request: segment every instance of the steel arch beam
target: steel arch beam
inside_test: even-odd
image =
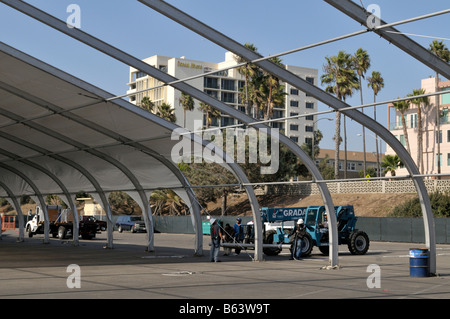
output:
[[[387,27],[379,30],[375,29],[371,30],[380,36],[427,66],[449,79],[450,79],[450,65],[405,35],[388,32],[387,31],[399,32],[395,27]],[[367,19],[372,13],[367,12],[366,10],[354,2],[349,0],[324,0],[324,1],[337,9],[361,24],[367,27]],[[380,19],[380,25],[386,24],[386,22]]]
[[[71,197],[70,193],[62,181],[56,177],[53,173],[39,165],[35,163],[25,159],[21,159],[18,155],[12,153],[1,148],[0,149],[0,154],[4,155],[11,158],[13,160],[20,162],[37,170],[43,173],[52,179],[61,189],[63,193],[66,197],[69,205],[71,207],[74,220],[73,241],[76,246],[79,242],[78,236],[79,238],[79,219],[77,210],[73,200]]]
[[[215,43],[250,61],[261,58],[261,56],[215,30],[162,1],[158,0],[137,0],[139,1]],[[282,80],[308,93],[317,99],[335,109],[339,110],[350,106],[299,77],[267,60],[254,63],[269,72],[277,76]],[[385,140],[396,152],[400,156],[411,175],[417,175],[419,172],[414,162],[409,154],[400,142],[384,127],[369,117],[356,110],[345,110],[343,113],[359,123],[370,129]],[[436,272],[436,250],[434,222],[429,198],[422,178],[413,178],[420,200],[424,217],[426,246],[430,249],[430,270],[432,273]]]
[[[23,212],[22,212],[20,204],[15,195],[12,191],[7,185],[0,181],[0,187],[4,189],[8,195],[12,202],[12,203],[16,210],[18,215],[19,221],[19,234],[18,241],[23,243],[24,239],[24,225]],[[1,233],[0,236],[1,238]]]
[[[66,23],[26,3],[22,1],[16,1],[2,0],[0,1],[19,11],[28,15],[33,18],[38,20],[51,27],[76,39],[129,65],[138,64],[148,71],[148,75],[158,71],[160,76],[165,77],[166,74],[131,56],[115,48],[110,45],[95,38],[75,28],[69,30]],[[246,189],[252,209],[253,215],[255,222],[255,260],[262,260],[262,231],[261,219],[259,213],[259,206],[251,186],[243,186]],[[196,98],[212,105],[218,105],[218,108],[223,109],[225,113],[234,113],[236,110],[229,107],[225,104],[211,98],[206,94],[189,86],[186,87],[193,90],[191,95]],[[228,164],[238,177],[241,183],[245,184],[249,184],[249,182],[239,165],[232,163]],[[190,136],[191,140],[206,146],[202,140],[198,140],[195,136]],[[296,150],[302,152],[307,160],[311,161],[303,151],[297,146]],[[287,143],[295,144],[288,139]],[[186,84],[179,84],[185,88]],[[126,102],[120,100],[121,105]],[[234,115],[238,115],[243,113],[239,112]],[[151,117],[146,113],[147,118]],[[249,122],[254,120],[250,118]],[[135,113],[139,113],[136,109]],[[174,124],[174,129],[177,128]],[[169,77],[173,80],[175,78]]]
[[[113,248],[112,216],[110,210],[108,209],[109,203],[106,197],[105,193],[96,179],[87,170],[77,163],[69,159],[62,156],[56,154],[52,154],[49,150],[44,149],[19,138],[4,132],[0,132],[0,137],[30,149],[55,160],[63,163],[77,170],[89,180],[99,195],[102,203],[107,213],[108,223],[108,231],[107,248]]]
[[[45,201],[42,194],[39,190],[37,186],[33,183],[31,179],[29,178],[24,174],[15,168],[5,164],[1,163],[0,164],[0,168],[2,168],[18,176],[26,182],[32,188],[36,195],[44,213],[44,242],[45,244],[49,243],[49,219]]]
[[[30,102],[36,105],[67,118],[70,120],[87,127],[93,130],[117,141],[131,146],[147,155],[152,157],[164,164],[177,178],[185,189],[190,189],[190,184],[174,163],[168,160],[164,157],[158,154],[151,149],[124,136],[74,114],[69,112],[64,112],[64,109],[47,101],[32,95],[8,84],[0,81],[0,89]],[[201,217],[199,209],[196,205],[191,205],[193,208],[192,213],[196,222],[194,224],[196,232],[196,241],[195,254],[201,254],[203,243],[203,235],[200,228],[198,227],[199,221],[201,225]],[[70,78],[70,83],[75,85],[80,86],[80,82],[76,83],[73,78]],[[192,192],[190,192],[189,197],[192,201]],[[65,81],[69,81],[68,77],[66,77]],[[49,69],[47,72],[51,72]]]
[[[75,147],[79,150],[84,151],[109,163],[118,169],[131,181],[139,195],[140,200],[144,203],[147,203],[145,193],[136,176],[124,165],[119,161],[106,154],[88,147],[88,146],[71,139],[64,135],[46,128],[36,123],[25,123],[26,118],[21,117],[2,108],[0,108],[0,114],[12,120],[19,122],[25,122],[22,124],[31,128]],[[148,229],[153,229],[152,220],[148,216],[148,208],[143,207],[144,216]],[[153,234],[148,232],[148,250],[151,251],[154,249],[153,244]]]

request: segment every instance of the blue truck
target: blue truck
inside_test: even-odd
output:
[[[307,232],[302,244],[302,257],[310,256],[313,246],[317,246],[323,254],[329,255],[329,248],[328,223],[327,225],[325,206],[309,206],[307,207],[269,208],[265,207],[261,209],[261,213],[262,221],[264,225],[263,230],[264,235],[263,240],[264,244],[280,244],[276,247],[272,247],[268,246],[263,248],[264,253],[268,255],[277,255],[282,251],[281,244],[289,244],[289,234],[298,219],[303,219]],[[354,213],[354,209],[352,205],[345,205],[343,206],[335,206],[339,244],[347,244],[349,250],[351,254],[362,255],[368,251],[370,243],[368,235],[363,231],[356,229],[357,218]]]

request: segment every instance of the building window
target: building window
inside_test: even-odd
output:
[[[218,83],[218,79],[217,78],[213,78],[205,77],[204,80],[204,87],[207,88],[211,88],[218,89],[219,87]]]
[[[404,135],[402,135],[404,134],[400,135],[400,141],[403,146],[407,145],[406,144]]]
[[[290,102],[290,106],[293,107],[298,107],[299,106],[299,102],[294,100],[291,100]]]
[[[314,130],[313,126],[305,126],[305,132],[313,132]]]
[[[235,91],[235,82],[234,80],[222,79],[221,82],[221,86],[223,90]]]
[[[313,85],[314,85],[314,77],[306,77],[306,81]]]
[[[212,97],[216,99],[218,98],[218,91],[210,90],[204,90],[205,93]]]
[[[439,134],[435,133],[436,135],[436,143],[437,143],[441,144],[442,142],[442,129],[441,131],[440,129]]]
[[[299,95],[299,90],[294,88],[291,88],[290,90],[290,94],[293,95]]]
[[[290,130],[294,131],[298,131],[298,128],[299,126],[295,124],[290,124]]]
[[[417,114],[411,114],[410,117],[410,123],[411,127],[409,128],[417,128]],[[401,126],[401,124],[398,125]]]
[[[314,121],[314,116],[312,115],[307,115],[305,118],[305,120],[312,121]]]
[[[225,92],[221,92],[221,101],[223,102],[230,103],[234,103],[235,99],[234,101],[234,93]]]
[[[442,154],[443,153],[439,154],[439,158],[438,159],[438,154],[436,154],[436,168],[438,165],[438,160],[440,165],[438,166],[442,167],[443,163],[442,164],[443,157],[442,159]]]
[[[225,117],[221,117],[221,126],[225,126],[234,125],[234,120],[233,118]]]
[[[293,116],[297,116],[300,114],[296,112],[290,112],[290,116],[292,117]]]
[[[306,108],[311,109],[315,108],[314,107],[314,103],[312,102],[306,102]]]
[[[298,143],[298,137],[294,136],[290,136],[290,139],[296,143]]]
[[[305,144],[310,145],[312,145],[312,138],[308,137],[305,137]]]
[[[450,166],[450,153],[447,153],[447,166]]]

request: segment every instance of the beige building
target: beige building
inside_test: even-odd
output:
[[[434,174],[438,173],[437,164],[437,143],[440,143],[440,159],[441,173],[446,174],[450,174],[450,121],[449,117],[450,99],[450,94],[439,95],[440,115],[440,129],[437,133],[436,117],[435,96],[429,97],[429,106],[421,106],[423,141],[423,170],[420,166],[421,174]],[[405,113],[407,132],[412,159],[417,163],[417,155],[418,151],[417,140],[418,133],[417,108],[414,104],[410,104],[410,108]],[[400,141],[406,147],[406,142],[401,119],[401,114],[390,104],[388,108],[388,121],[390,130]],[[425,91],[425,93],[435,93],[435,77],[430,77],[421,81],[421,86]],[[450,81],[439,82],[439,90],[444,91],[450,91]],[[401,168],[396,171],[396,175],[400,176],[409,174],[405,168]],[[396,153],[388,145],[386,153],[392,155]],[[394,110],[394,116],[392,119],[390,110]]]
[[[281,119],[271,124],[300,145],[306,142],[311,142],[313,133],[316,129],[315,124],[316,117],[312,115],[290,120],[282,120],[281,118],[317,112],[318,105],[317,100],[294,87],[285,83],[286,98],[284,105],[279,105],[274,108],[273,119]],[[139,91],[161,85],[162,83],[138,70],[130,68],[127,94],[131,94],[129,101],[138,105],[144,96],[148,96],[155,106],[164,102],[171,105],[175,110],[178,125],[183,126],[190,130],[197,130],[202,127],[193,127],[199,123],[205,125],[206,121],[204,114],[198,108],[200,104],[195,99],[195,110],[186,112],[186,118],[183,110],[179,103],[181,92],[170,86],[165,86],[148,91],[139,93]],[[244,77],[235,69],[229,69],[187,81],[187,83],[234,108],[245,112],[244,102],[240,98],[239,93],[245,84]],[[143,60],[145,62],[177,78],[182,79],[229,67],[236,64],[235,57],[231,52],[226,52],[225,61],[217,63],[187,59],[183,57],[179,58],[156,55]],[[318,82],[318,70],[296,66],[286,65],[286,69],[314,84]],[[222,113],[221,118],[213,120],[212,126],[221,127],[238,124],[236,120]]]
[[[359,178],[359,172],[363,170],[364,156],[364,152],[352,151],[347,150],[347,178]],[[319,165],[320,162],[326,158],[328,158],[326,163],[334,167],[334,163],[335,149],[320,149],[320,153],[315,160],[316,165]],[[369,168],[374,168],[377,175],[378,175],[377,162],[377,156],[376,152],[366,152],[366,170]],[[339,153],[339,167],[340,175],[343,176],[344,169],[344,165],[345,151],[341,150]],[[380,164],[382,160],[383,154],[379,154]]]

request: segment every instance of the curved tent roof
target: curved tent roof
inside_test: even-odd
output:
[[[112,95],[102,90],[8,46],[0,42],[0,197],[11,198],[28,195],[38,198],[48,194],[59,194],[75,211],[71,196],[82,190],[104,199],[103,208],[108,209],[104,194],[113,191],[126,191],[142,206],[143,210],[147,210],[149,194],[155,189],[170,188],[175,190],[195,208],[195,197],[187,181],[171,158],[171,150],[181,139],[171,139],[172,132],[180,127],[123,100],[107,101]],[[224,166],[231,170],[240,182],[249,182],[237,165],[226,159]],[[194,134],[188,134],[189,142],[201,144],[201,148],[190,148],[200,152],[205,147],[210,147],[209,143]],[[254,212],[258,210],[256,201],[252,201]],[[226,158],[226,154],[218,152],[215,156]]]

